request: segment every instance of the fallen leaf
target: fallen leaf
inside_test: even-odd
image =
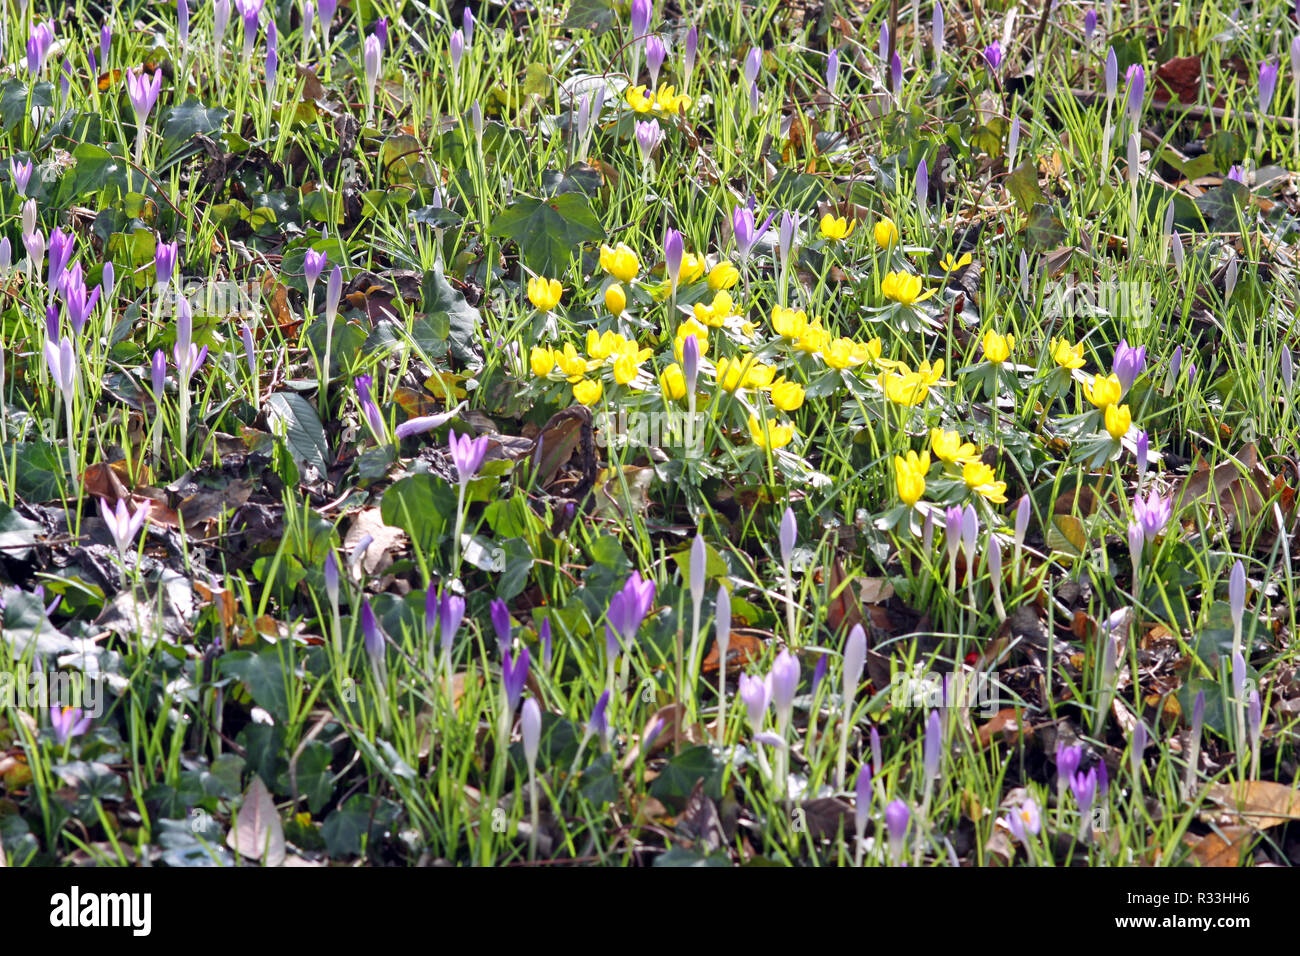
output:
[[[1209,788],[1208,797],[1239,818],[1240,822],[1261,830],[1300,818],[1300,791],[1291,786],[1270,781],[1246,780],[1233,785],[1217,784]]]
[[[227,846],[246,857],[259,860],[268,866],[274,867],[282,864],[286,856],[285,838],[282,825],[271,796],[260,777],[254,776],[253,780],[245,794],[242,804],[234,820],[234,824],[226,839]]]
[[[1211,832],[1198,839],[1194,837],[1186,838],[1192,847],[1191,859],[1203,867],[1237,867],[1257,834],[1251,827],[1223,827],[1221,833]]]
[[[729,673],[741,670],[749,663],[761,657],[765,646],[764,642],[759,638],[743,632],[731,631],[727,654],[726,666]],[[716,639],[701,666],[701,674],[713,674],[719,670],[720,664],[718,645]]]

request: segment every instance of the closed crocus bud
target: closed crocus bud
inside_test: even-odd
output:
[[[731,624],[730,594],[724,585],[719,590],[715,605],[715,636],[718,647],[719,659],[725,671],[725,664],[729,647]]]
[[[755,85],[762,63],[762,51],[756,47],[751,47],[744,61],[744,71],[745,85],[748,87]]]
[[[521,734],[524,753],[530,774],[535,772],[536,763],[539,749],[541,726],[541,713],[540,708],[535,698],[530,697],[524,702],[521,718]]]
[[[267,28],[265,67],[265,73],[268,91],[273,93],[277,77],[279,60],[278,53],[278,35],[274,20],[269,20]]]
[[[1232,657],[1232,664],[1231,677],[1234,697],[1240,700],[1244,693],[1246,687],[1247,671],[1244,655],[1239,651],[1234,651]]]
[[[697,607],[702,603],[706,578],[706,559],[707,555],[706,546],[702,535],[697,533],[693,541],[690,553],[689,566],[689,586],[693,604]]]
[[[738,689],[742,701],[746,709],[746,717],[754,734],[761,733],[764,716],[768,705],[769,693],[766,681],[761,678],[746,674],[742,674],[739,680]]]
[[[664,241],[665,265],[673,291],[677,286],[684,254],[684,240],[682,235],[677,229],[667,229]]]
[[[918,207],[923,214],[927,206],[929,175],[927,161],[923,158],[919,161],[914,178],[916,195]]]
[[[975,562],[975,548],[978,532],[978,517],[973,505],[967,504],[962,512],[961,529],[962,543],[966,558],[968,570],[973,569]]]
[[[151,382],[155,403],[160,403],[165,385],[167,364],[165,353],[159,348],[152,356],[151,365]]]
[[[1144,530],[1140,522],[1134,521],[1129,524],[1127,530],[1127,537],[1130,553],[1130,558],[1135,576],[1141,563],[1141,559],[1146,538]]]
[[[697,57],[699,35],[697,26],[693,24],[687,34],[684,46],[683,63],[683,88],[689,84],[695,65]]]
[[[2,237],[0,240],[0,273],[7,273],[12,266],[12,247],[8,237]]]
[[[327,285],[326,304],[326,321],[332,323],[337,316],[342,292],[342,277],[341,268],[336,265],[330,274]]]
[[[1021,123],[1019,115],[1013,116],[1008,139],[1008,156],[1010,165],[1014,165],[1017,153],[1021,130]]]
[[[1276,87],[1280,63],[1265,61],[1260,64],[1258,76],[1258,109],[1261,114],[1267,114],[1271,104]]]
[[[1020,549],[1023,545],[1031,515],[1031,504],[1028,494],[1021,497],[1017,505],[1014,528],[1014,540],[1016,548]]]
[[[1113,47],[1109,48],[1104,70],[1104,78],[1105,92],[1107,100],[1113,100],[1117,92],[1118,72],[1118,61]]]
[[[466,6],[463,11],[462,18],[462,30],[466,46],[472,45],[475,26],[475,18],[470,7]]]
[[[465,610],[465,601],[463,597],[446,592],[442,597],[439,603],[439,628],[442,652],[447,655],[451,652],[455,637],[461,625]]]
[[[1148,733],[1144,723],[1138,721],[1130,735],[1132,774],[1135,780],[1139,780],[1142,766],[1144,752],[1148,742]]]
[[[935,2],[932,18],[932,50],[936,64],[942,55],[945,43],[945,28],[943,8],[941,2]]]
[[[942,753],[942,725],[938,710],[932,710],[927,720],[923,746],[923,772],[928,785],[938,776]]]
[[[826,89],[833,97],[836,91],[840,65],[838,51],[832,48],[827,57],[826,70]]]
[[[653,7],[650,0],[633,0],[630,13],[630,23],[633,39],[638,39],[646,33],[653,15]]]
[[[788,572],[791,563],[791,559],[797,536],[797,522],[792,509],[788,506],[782,517],[779,534],[779,544],[782,563]]]
[[[847,715],[849,704],[855,697],[865,663],[867,651],[867,646],[865,632],[861,624],[856,624],[850,633],[845,646],[842,675],[842,700]]]
[[[1095,8],[1091,8],[1085,13],[1084,26],[1085,42],[1090,42],[1097,28],[1098,16]]]
[[[1148,467],[1149,449],[1149,439],[1147,431],[1140,431],[1136,440],[1136,452],[1138,471],[1138,481],[1140,483]]]
[[[682,348],[683,358],[682,364],[687,394],[690,395],[695,393],[699,370],[700,357],[698,339],[695,335],[687,335],[684,339]]]
[[[994,534],[990,534],[988,548],[988,567],[993,586],[995,590],[1000,588],[1002,573],[1002,553],[999,538]]]
[[[1294,377],[1294,371],[1292,354],[1290,349],[1284,345],[1281,350],[1279,365],[1280,373],[1285,389],[1289,393],[1293,387]]]
[[[1235,629],[1240,629],[1244,613],[1246,593],[1246,580],[1243,563],[1238,559],[1234,564],[1229,581],[1229,601],[1232,621]]]
[[[855,829],[860,838],[865,831],[865,827],[868,820],[872,796],[872,772],[869,764],[865,763],[861,766],[855,782]]]
[[[382,51],[382,41],[373,33],[365,40],[363,52],[363,64],[367,93],[367,101],[373,104],[374,94],[381,63]]]
[[[889,61],[890,39],[890,33],[888,23],[884,21],[881,25],[879,33],[878,44],[878,59],[882,67],[886,66]]]
[[[783,269],[788,264],[795,245],[795,240],[799,222],[799,214],[786,211],[782,211],[778,236],[778,252]]]
[[[323,574],[327,597],[332,606],[337,606],[339,599],[339,566],[333,548],[327,551],[324,563]]]
[[[461,61],[464,53],[465,44],[463,32],[458,29],[452,33],[449,43],[449,55],[453,70],[458,70]]]
[[[896,799],[887,805],[885,812],[885,819],[891,860],[896,866],[901,856],[911,816],[908,807],[900,800]]]
[[[104,263],[101,273],[101,279],[100,286],[102,299],[106,302],[111,302],[112,297],[115,289],[115,271],[113,262],[109,261]],[[7,244],[7,239],[3,241]]]
[[[511,644],[512,637],[511,616],[505,601],[495,598],[490,605],[490,616],[498,641],[499,647],[503,654],[507,652]]]
[[[948,506],[945,512],[945,540],[946,548],[950,562],[955,561],[961,542],[962,510],[960,506]]]
[[[377,662],[382,660],[384,651],[384,641],[368,598],[363,598],[361,614],[361,620],[366,652],[372,660]]]
[[[901,90],[903,79],[903,70],[900,55],[896,51],[891,58],[890,63],[891,90],[896,93]]]
[[[1136,123],[1141,114],[1145,91],[1145,72],[1141,64],[1134,64],[1127,72],[1127,78],[1129,91],[1128,104],[1128,113],[1131,121]]]
[[[652,35],[646,39],[645,49],[646,63],[650,74],[652,87],[657,86],[659,74],[667,55],[667,49],[662,39],[657,35]]]
[[[542,652],[542,660],[544,669],[549,670],[553,657],[553,649],[552,628],[550,618],[545,618],[539,628],[538,637]]]
[[[1177,274],[1181,275],[1185,262],[1185,253],[1183,244],[1179,235],[1175,233],[1171,238],[1171,255]]]
[[[770,675],[772,687],[772,700],[774,709],[781,724],[789,718],[800,675],[800,666],[798,660],[787,650],[783,650],[776,658]]]

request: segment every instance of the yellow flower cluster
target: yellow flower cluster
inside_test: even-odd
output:
[[[692,100],[689,96],[677,93],[675,87],[671,85],[660,86],[654,93],[648,93],[645,84],[627,88],[624,97],[626,102],[631,109],[638,113],[678,114],[690,108]]]
[[[878,384],[888,400],[892,403],[907,407],[917,406],[928,397],[930,388],[951,384],[943,380],[944,361],[940,358],[935,360],[933,364],[926,362],[921,363],[916,371],[912,371],[909,366],[903,363],[889,363],[890,367],[878,378]]]
[[[590,330],[586,339],[586,357],[579,353],[572,343],[566,343],[561,349],[535,345],[530,352],[530,367],[535,377],[548,379],[555,370],[572,385],[575,400],[585,405],[592,405],[603,396],[604,388],[600,380],[587,378],[588,373],[608,366],[615,384],[634,387],[643,363],[652,354],[652,350],[640,348],[635,341],[609,330],[600,333]]]

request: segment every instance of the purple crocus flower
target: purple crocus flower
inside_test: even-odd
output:
[[[698,378],[700,358],[698,339],[693,334],[685,337],[683,344],[683,374],[688,395],[694,394]]]
[[[684,254],[684,240],[682,235],[678,230],[669,228],[665,234],[664,242],[665,260],[665,267],[668,274],[672,290],[675,295]]]
[[[1070,787],[1073,794],[1081,815],[1086,816],[1090,813],[1097,794],[1098,784],[1098,777],[1096,769],[1092,768],[1086,774],[1078,773],[1071,776],[1069,780]]]
[[[487,436],[481,436],[472,440],[467,433],[458,437],[453,429],[449,434],[449,451],[458,474],[459,482],[463,489],[475,477],[484,460],[488,448],[489,440]]]
[[[932,710],[927,720],[923,746],[923,768],[924,776],[928,786],[938,775],[942,753],[942,726],[938,710]]]
[[[630,13],[630,24],[633,39],[638,40],[644,36],[648,29],[653,13],[653,8],[651,0],[633,0]]]
[[[782,211],[778,234],[778,254],[783,271],[787,268],[793,251],[801,217],[798,212]]]
[[[528,675],[529,667],[529,649],[525,646],[520,648],[519,655],[513,657],[507,652],[503,655],[502,671],[503,687],[507,700],[508,713],[512,715],[517,707]]]
[[[787,650],[783,650],[774,661],[769,677],[771,688],[772,703],[780,726],[784,726],[791,713],[801,671],[798,659]]]
[[[1156,491],[1152,491],[1144,502],[1140,497],[1134,496],[1133,509],[1135,518],[1142,528],[1145,541],[1153,541],[1169,521],[1172,514],[1172,505],[1169,499],[1161,497]]]
[[[896,866],[901,855],[910,820],[910,812],[906,804],[898,798],[886,805],[885,814],[885,819],[891,858]]]
[[[827,56],[826,70],[825,74],[827,91],[833,96],[836,90],[840,65],[839,57],[837,49],[832,49]]]
[[[381,65],[382,45],[378,37],[372,34],[365,40],[363,52],[363,63],[367,93],[367,103],[373,107],[375,89]]]
[[[889,59],[890,43],[890,34],[888,22],[882,22],[879,34],[878,43],[878,58],[881,65],[883,66],[887,64]]]
[[[927,205],[929,177],[928,164],[923,157],[918,163],[914,179],[917,202],[919,210],[924,213]]]
[[[1085,42],[1090,42],[1092,37],[1095,33],[1098,21],[1098,16],[1095,8],[1089,8],[1085,14],[1084,23]]]
[[[110,507],[106,499],[100,497],[99,502],[100,513],[119,553],[124,554],[146,523],[149,513],[149,504],[140,504],[133,513],[128,511],[125,499],[118,498],[115,508]]]
[[[1058,778],[1067,780],[1075,774],[1081,764],[1085,752],[1081,746],[1068,746],[1062,743],[1058,743],[1056,754],[1056,761]]]
[[[100,64],[107,70],[112,36],[112,30],[110,24],[106,22],[101,26],[100,35]]]
[[[1117,92],[1118,76],[1118,62],[1114,47],[1109,47],[1104,70],[1104,83],[1107,101],[1113,101]]]
[[[1243,563],[1239,559],[1234,563],[1229,580],[1229,601],[1231,617],[1235,629],[1240,629],[1244,613],[1246,593],[1246,580]]]
[[[377,37],[382,48],[386,49],[388,45],[389,31],[389,24],[387,16],[380,18],[374,25],[373,34]]]
[[[30,181],[33,170],[33,164],[30,158],[22,163],[18,163],[15,159],[11,158],[9,167],[14,187],[19,196],[24,196]]]
[[[935,62],[939,63],[945,44],[945,24],[942,3],[936,0],[932,17],[932,50]]]
[[[1146,350],[1144,346],[1134,348],[1129,346],[1126,339],[1121,339],[1116,349],[1112,371],[1120,382],[1123,392],[1127,392],[1133,383],[1146,367]]]
[[[28,71],[34,75],[39,73],[43,66],[54,39],[54,33],[53,26],[46,22],[32,25],[26,44],[27,63]]]
[[[648,37],[645,42],[645,50],[646,64],[650,74],[652,87],[657,86],[659,74],[667,55],[667,49],[661,37],[655,34]]]
[[[828,671],[829,659],[828,655],[823,654],[819,656],[812,678],[810,691],[810,695],[815,698],[819,687],[821,683],[825,678]]]
[[[602,694],[593,708],[586,729],[586,734],[596,736],[603,744],[608,737],[609,727],[607,716],[607,711],[610,698],[610,690],[606,689]]]
[[[1000,45],[996,40],[994,42],[985,47],[982,53],[984,61],[990,72],[997,73],[1003,61],[1003,53]]]
[[[66,402],[71,403],[75,395],[76,388],[77,364],[73,341],[65,335],[56,346],[53,340],[47,340],[44,346],[44,356],[52,378],[64,397]]]
[[[1276,62],[1265,61],[1260,64],[1258,78],[1258,110],[1261,115],[1267,115],[1276,87],[1280,64]]]
[[[752,196],[747,205],[734,207],[732,214],[732,230],[736,245],[737,257],[743,261],[748,259],[754,245],[770,226],[777,213],[771,212],[760,228],[756,224],[757,220],[753,209],[754,201]]]
[[[155,404],[161,403],[166,377],[166,355],[161,349],[157,349],[151,358],[151,382]]]
[[[635,125],[635,137],[644,162],[648,162],[662,141],[665,135],[657,120],[637,121]]]
[[[1131,122],[1136,123],[1140,117],[1141,113],[1145,90],[1145,72],[1141,64],[1133,64],[1128,70],[1126,75],[1129,89],[1128,106],[1128,111]]]
[[[955,561],[961,542],[962,518],[962,507],[954,505],[946,508],[945,515],[945,541],[950,563]]]
[[[506,601],[499,599],[494,599],[490,605],[490,616],[498,641],[499,648],[503,655],[509,651],[512,638],[511,617]]]
[[[890,66],[891,90],[895,93],[901,90],[903,78],[903,69],[899,53],[897,51],[891,56]]]
[[[278,53],[278,35],[275,22],[272,18],[268,23],[266,34],[266,50],[264,66],[268,95],[274,93],[278,71],[279,60]]]
[[[637,633],[653,605],[655,590],[654,582],[642,577],[639,572],[633,571],[620,591],[616,592],[611,599],[607,614],[607,624],[625,641],[630,642],[635,639]]]
[[[453,71],[457,71],[463,56],[465,47],[465,41],[463,32],[459,29],[452,32],[449,42],[449,56]]]
[[[467,6],[463,9],[462,22],[462,28],[464,40],[466,46],[472,45],[475,25],[475,19],[472,10]]]
[[[745,58],[744,65],[744,70],[745,86],[750,87],[755,86],[762,64],[762,50],[756,47],[751,47]]]
[[[59,320],[60,312],[58,305],[56,303],[52,303],[46,307],[45,318],[45,327],[47,340],[57,341],[60,336],[60,324]]]
[[[368,597],[363,597],[361,613],[361,620],[365,649],[372,661],[378,662],[383,659],[384,651],[384,641]]]
[[[213,20],[212,35],[213,45],[219,48],[224,38],[225,33],[228,27],[231,13],[231,0],[214,0],[213,7]]]
[[[50,712],[51,728],[54,734],[56,743],[61,746],[66,744],[71,739],[87,732],[92,724],[92,720],[80,707],[67,707],[63,708],[51,707]]]
[[[688,85],[696,62],[699,38],[698,27],[693,24],[688,32],[685,40],[683,56],[683,86]]]
[[[543,667],[548,670],[550,669],[553,656],[553,644],[551,623],[549,617],[542,620],[538,633],[539,643],[542,649],[542,657]]]
[[[101,290],[97,286],[88,296],[79,262],[66,272],[60,287],[74,333],[80,334],[100,298]]]
[[[761,732],[764,718],[768,705],[770,694],[768,683],[764,679],[746,674],[742,674],[739,681],[739,694],[746,709],[746,713],[752,732],[756,734]]]
[[[176,0],[178,21],[178,35],[182,45],[188,40],[190,20],[189,15],[189,8],[187,0]]]
[[[444,654],[449,654],[452,648],[455,637],[461,625],[465,611],[465,600],[461,596],[445,592],[438,605],[438,620],[441,639],[441,647]]]
[[[385,433],[383,418],[377,407],[372,394],[373,377],[369,375],[358,375],[354,380],[360,407],[377,441],[383,442]]]
[[[1138,481],[1141,482],[1148,468],[1149,450],[1149,434],[1144,430],[1139,432],[1135,442],[1136,448],[1136,456],[1138,471]]]
[[[1020,806],[1013,809],[1004,819],[1014,838],[1023,845],[1027,845],[1030,836],[1035,836],[1040,832],[1041,820],[1039,809],[1033,798],[1029,797]]]
[[[779,528],[779,549],[783,567],[788,571],[797,537],[797,522],[792,508],[787,507],[782,516]]]
[[[865,762],[861,766],[855,782],[855,828],[860,837],[864,831],[868,818],[873,794],[872,787],[872,773],[870,764]]]
[[[452,411],[428,416],[419,416],[408,420],[398,425],[394,431],[395,437],[400,440],[438,428],[455,418],[456,413]]]
[[[317,282],[327,263],[327,253],[310,249],[305,252],[303,265],[305,281],[309,289]]]
[[[260,16],[264,0],[234,0],[235,6],[243,21],[243,56],[246,61],[251,61],[256,39]]]
[[[74,251],[75,237],[71,232],[65,234],[61,229],[55,228],[51,233],[49,239],[49,256],[47,284],[52,294],[58,287]]]
[[[170,283],[175,270],[178,254],[178,242],[174,241],[170,243],[158,243],[155,249],[155,274],[156,284],[164,286]]]

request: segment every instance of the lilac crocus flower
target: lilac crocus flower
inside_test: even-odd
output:
[[[783,567],[789,572],[793,550],[796,543],[797,533],[797,522],[792,508],[787,507],[782,516],[779,531],[779,548]]]
[[[101,26],[100,35],[100,56],[101,66],[107,69],[111,45],[112,33],[112,29],[110,24],[106,22]]]
[[[512,715],[517,707],[528,675],[529,667],[529,649],[525,646],[520,649],[518,656],[512,656],[507,652],[503,657],[502,669],[503,689],[506,696],[508,713]]]
[[[166,355],[161,349],[157,349],[151,359],[151,383],[155,404],[161,404],[166,378]]]
[[[1041,818],[1039,808],[1033,798],[1029,797],[1020,806],[1013,809],[1004,819],[1014,838],[1023,845],[1027,845],[1030,836],[1035,836],[1040,832],[1041,824]]]
[[[630,13],[630,23],[633,40],[639,40],[646,34],[653,14],[653,8],[651,0],[633,0]]]
[[[1146,367],[1146,350],[1144,346],[1134,348],[1129,346],[1126,339],[1121,339],[1116,349],[1112,372],[1119,380],[1123,392],[1127,392],[1133,383]]]
[[[59,342],[57,346],[52,340],[46,340],[44,347],[44,355],[48,369],[55,384],[59,389],[69,407],[74,399],[76,390],[77,362],[72,340],[65,336]]]
[[[945,43],[945,24],[942,3],[936,0],[933,11],[931,28],[932,38],[932,50],[934,59],[937,64],[942,56]]]
[[[50,720],[56,743],[61,746],[66,745],[69,740],[87,732],[92,724],[92,718],[84,713],[80,707],[68,707],[64,708],[50,707]]]
[[[1096,797],[1098,788],[1098,777],[1096,768],[1092,768],[1086,774],[1078,773],[1071,776],[1069,782],[1070,786],[1081,815],[1086,817],[1090,812]]]
[[[698,50],[699,35],[697,26],[693,24],[687,34],[684,46],[683,57],[683,86],[688,85],[695,66]]]
[[[18,163],[15,159],[11,158],[9,167],[14,187],[20,197],[25,195],[28,186],[33,172],[33,164],[30,158],[22,163]]]
[[[449,451],[457,471],[459,482],[463,489],[474,478],[482,464],[488,449],[489,441],[487,435],[472,439],[467,433],[458,437],[453,429],[449,434]]]
[[[901,856],[911,816],[909,809],[903,801],[896,799],[888,804],[885,810],[885,818],[891,859],[896,866]]]
[[[1126,75],[1129,89],[1128,106],[1128,112],[1131,123],[1137,123],[1141,113],[1145,90],[1145,72],[1141,64],[1133,64],[1128,70]]]
[[[610,690],[606,689],[595,704],[588,720],[585,732],[586,736],[595,736],[604,745],[607,741],[610,728],[608,721],[607,713],[610,696]]]
[[[945,515],[945,541],[950,563],[954,563],[961,543],[962,515],[962,507],[953,505],[946,508]]]
[[[1141,482],[1148,468],[1149,458],[1149,434],[1144,430],[1139,432],[1135,442],[1136,448],[1136,456],[1138,471],[1138,482]]]
[[[861,766],[855,782],[855,829],[860,839],[865,830],[865,826],[869,818],[870,807],[872,800],[872,773],[870,764],[865,762]]]
[[[698,340],[694,334],[686,337],[683,343],[683,375],[688,395],[695,395],[700,365],[700,356]]]
[[[373,398],[372,392],[373,378],[369,375],[358,375],[354,380],[359,405],[370,429],[377,442],[385,443],[386,430],[382,416]]]
[[[979,528],[977,515],[972,504],[967,504],[962,511],[961,534],[963,548],[969,575],[975,566],[975,548]]]
[[[541,730],[541,710],[535,698],[531,697],[523,705],[521,717],[521,741],[526,763],[530,774],[534,774],[539,751]]]
[[[635,125],[635,136],[643,161],[648,163],[651,157],[662,141],[665,135],[657,120],[637,121]]]
[[[446,591],[439,602],[438,609],[438,621],[441,640],[441,647],[444,654],[449,654],[452,648],[455,637],[461,625],[465,611],[465,601],[463,597]]]
[[[903,71],[900,55],[897,51],[891,56],[890,65],[891,90],[896,93],[902,89]]]
[[[1246,580],[1243,563],[1239,559],[1234,563],[1229,580],[1229,601],[1231,617],[1235,630],[1240,630],[1244,612],[1246,593]]]
[[[927,720],[923,746],[923,770],[927,788],[938,775],[942,753],[942,726],[938,710],[932,710]]]
[[[265,0],[234,0],[235,6],[243,21],[243,56],[246,62],[251,60],[256,40],[260,14]]]
[[[682,235],[678,230],[669,228],[664,237],[665,266],[674,296],[675,295],[684,254],[684,240]]]
[[[327,264],[327,253],[310,249],[305,252],[303,265],[304,271],[304,278],[310,294],[319,277]]]
[[[213,19],[212,38],[214,47],[220,48],[222,42],[229,23],[231,12],[231,0],[214,0],[213,7]]]
[[[1075,775],[1082,761],[1084,753],[1082,746],[1068,746],[1062,743],[1058,743],[1055,756],[1057,769],[1058,779],[1067,780]]]
[[[819,656],[811,681],[810,696],[815,698],[820,685],[827,675],[829,663],[829,656],[824,654]]]
[[[1142,528],[1145,540],[1151,542],[1162,531],[1172,516],[1171,500],[1162,497],[1156,492],[1152,490],[1145,501],[1135,495],[1133,509],[1135,518]]]
[[[634,640],[640,627],[653,605],[655,590],[654,583],[642,577],[639,572],[633,571],[622,588],[611,597],[607,615],[607,628],[611,629],[617,636],[628,642]]]
[[[65,233],[56,227],[51,233],[49,239],[49,258],[47,278],[47,285],[52,295],[58,287],[63,277],[66,267],[73,254],[75,242],[75,236],[71,232]]]
[[[266,82],[269,96],[273,94],[275,88],[278,71],[279,60],[278,53],[278,34],[274,19],[268,21],[266,36],[266,51],[264,65]]]
[[[771,213],[759,228],[756,224],[757,220],[753,209],[754,201],[752,197],[747,205],[734,207],[732,214],[732,230],[736,245],[737,257],[743,261],[748,259],[754,245],[770,226],[775,216],[775,212]]]
[[[742,674],[739,681],[739,694],[746,709],[747,719],[753,733],[761,733],[764,718],[768,705],[770,693],[767,683],[764,679],[746,674]]]
[[[659,35],[655,34],[648,37],[645,42],[645,50],[646,64],[650,74],[652,88],[657,85],[660,72],[667,55],[667,48]]]
[[[1140,521],[1133,521],[1128,524],[1127,531],[1127,539],[1129,547],[1130,558],[1136,583],[1138,571],[1140,565],[1146,538]]]
[[[365,650],[372,661],[377,663],[383,660],[384,652],[384,640],[368,597],[362,597],[361,620]]]
[[[336,10],[338,6],[338,0],[318,0],[317,7],[320,25],[327,43],[328,43],[329,33]]]
[[[1276,87],[1280,64],[1276,62],[1265,61],[1260,64],[1258,76],[1258,110],[1261,115],[1267,115]]]
[[[382,49],[386,49],[388,45],[389,33],[389,26],[388,17],[385,16],[376,21],[373,28],[373,33],[378,39]]]
[[[543,620],[539,628],[538,635],[539,643],[542,650],[542,660],[544,668],[549,670],[551,666],[553,655],[553,646],[552,627],[549,617]]]
[[[504,656],[511,646],[512,636],[511,617],[506,601],[499,599],[494,599],[490,605],[490,615],[494,630],[496,634],[499,648]]]
[[[1104,69],[1104,81],[1106,100],[1113,101],[1117,93],[1118,75],[1118,62],[1114,47],[1109,47]]]
[[[464,33],[459,29],[452,32],[449,42],[449,56],[453,71],[458,71],[464,53],[465,45]]]
[[[800,666],[798,660],[787,650],[783,650],[774,661],[770,675],[772,702],[779,726],[784,727],[788,721],[792,711],[793,703],[800,675]]]
[[[302,56],[306,60],[309,50],[309,46],[313,30],[316,14],[316,8],[313,0],[304,0],[302,7],[302,15],[300,27],[300,34],[302,38],[303,47]]]
[[[125,500],[119,498],[115,507],[111,507],[105,498],[100,497],[99,502],[100,513],[120,555],[124,555],[147,521],[150,507],[146,504],[140,504],[133,512],[129,512]]]
[[[155,249],[155,255],[154,259],[156,284],[165,288],[170,283],[175,270],[178,254],[178,242],[174,241],[170,243],[158,243]],[[160,295],[162,290],[156,290]]]
[[[778,236],[778,253],[783,271],[787,268],[794,249],[796,236],[801,218],[797,212],[782,211]]]
[[[451,411],[428,416],[419,416],[408,420],[398,425],[394,430],[395,437],[400,440],[438,428],[455,418],[457,412]]]
[[[832,49],[827,56],[825,77],[827,90],[833,97],[836,91],[840,65],[839,57],[837,49]]]
[[[368,116],[373,109],[375,96],[375,90],[381,63],[382,46],[378,37],[372,34],[364,42],[363,62],[367,95],[367,112]]]
[[[1096,30],[1098,21],[1098,16],[1095,8],[1089,8],[1085,14],[1084,25],[1085,42],[1090,42]]]
[[[32,25],[26,44],[27,66],[29,72],[34,75],[40,73],[54,40],[54,33],[53,26],[46,22]]]
[[[882,22],[878,39],[878,59],[882,67],[888,64],[890,54],[890,32],[888,22]]]
[[[60,287],[74,333],[80,334],[100,298],[101,291],[98,286],[88,295],[86,286],[82,278],[81,265],[78,263],[66,272]]]
[[[755,85],[762,65],[762,51],[756,47],[751,47],[745,58],[744,65],[744,77],[746,86],[751,87]]]
[[[466,46],[472,45],[475,26],[475,18],[472,11],[468,5],[463,9],[462,22],[462,28],[464,40]]]
[[[927,205],[929,177],[928,164],[923,157],[918,163],[914,180],[918,209],[924,214]]]
[[[996,40],[994,42],[985,47],[982,53],[983,58],[990,72],[997,74],[1003,60],[1003,53],[1000,45]]]
[[[178,23],[178,37],[182,45],[188,40],[190,22],[188,0],[176,0]]]

